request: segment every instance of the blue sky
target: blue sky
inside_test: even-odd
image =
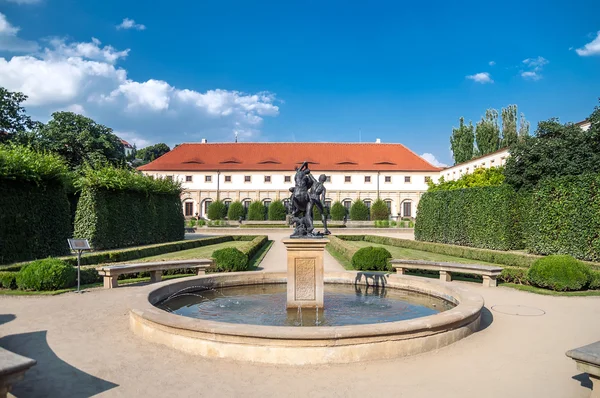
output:
[[[242,141],[370,141],[401,142],[419,154],[430,153],[443,163],[452,163],[448,137],[461,115],[475,123],[488,107],[498,108],[515,103],[534,127],[538,121],[557,116],[563,121],[580,121],[590,114],[600,94],[600,2],[591,0],[565,2],[543,1],[489,3],[433,1],[423,3],[336,1],[233,1],[203,2],[175,1],[150,3],[140,1],[0,0],[0,85],[29,94],[28,111],[40,120],[47,120],[52,111],[67,109],[80,112],[114,129],[119,134],[141,146],[158,142],[173,144],[207,138],[212,142],[233,140],[235,130]]]

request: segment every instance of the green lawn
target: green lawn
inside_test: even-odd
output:
[[[344,241],[346,243],[360,248],[370,246],[379,247],[383,247],[389,251],[394,259],[398,259],[423,260],[430,261],[451,262],[467,264],[477,264],[498,266],[499,265],[482,261],[463,258],[423,251],[405,248],[374,243],[362,241]]]
[[[180,251],[172,252],[150,257],[146,257],[126,262],[127,263],[154,262],[156,261],[183,260],[205,258],[211,258],[213,252],[216,250],[229,247],[239,248],[243,245],[249,243],[244,241],[230,241],[227,242]]]

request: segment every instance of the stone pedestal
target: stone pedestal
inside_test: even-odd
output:
[[[323,255],[324,249],[329,240],[324,238],[318,239],[284,239],[283,242],[287,250],[287,309],[295,309],[299,307],[306,308],[323,308],[324,275]]]

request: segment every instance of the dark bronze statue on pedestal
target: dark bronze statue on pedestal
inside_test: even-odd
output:
[[[294,233],[289,237],[294,238],[318,238],[331,233],[327,227],[325,204],[326,191],[324,184],[326,177],[324,174],[320,175],[318,181],[313,177],[308,166],[308,162],[303,162],[301,166],[296,169],[295,179],[295,187],[290,188],[291,193],[290,206],[291,221],[295,226]],[[313,218],[313,206],[319,207],[323,223],[324,229],[323,233],[314,231]]]

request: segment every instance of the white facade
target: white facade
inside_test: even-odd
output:
[[[294,172],[270,171],[224,171],[218,172],[200,171],[162,172],[144,171],[145,174],[160,177],[166,177],[181,181],[184,188],[182,199],[186,216],[206,216],[208,205],[216,199],[227,202],[240,201],[248,205],[252,201],[259,200],[266,204],[276,200],[287,200],[290,195],[289,188],[293,186]],[[420,197],[428,188],[426,178],[438,182],[439,172],[373,172],[369,171],[361,172],[327,172],[313,171],[315,178],[324,173],[330,179],[324,184],[327,191],[326,200],[331,204],[338,200],[348,207],[358,198],[370,206],[378,197],[387,202],[392,217],[414,217]]]
[[[445,169],[441,171],[439,177],[443,177],[445,181],[453,181],[458,179],[464,175],[472,173],[479,168],[487,168],[504,166],[508,157],[510,156],[508,149],[506,148],[468,161],[467,161]]]

